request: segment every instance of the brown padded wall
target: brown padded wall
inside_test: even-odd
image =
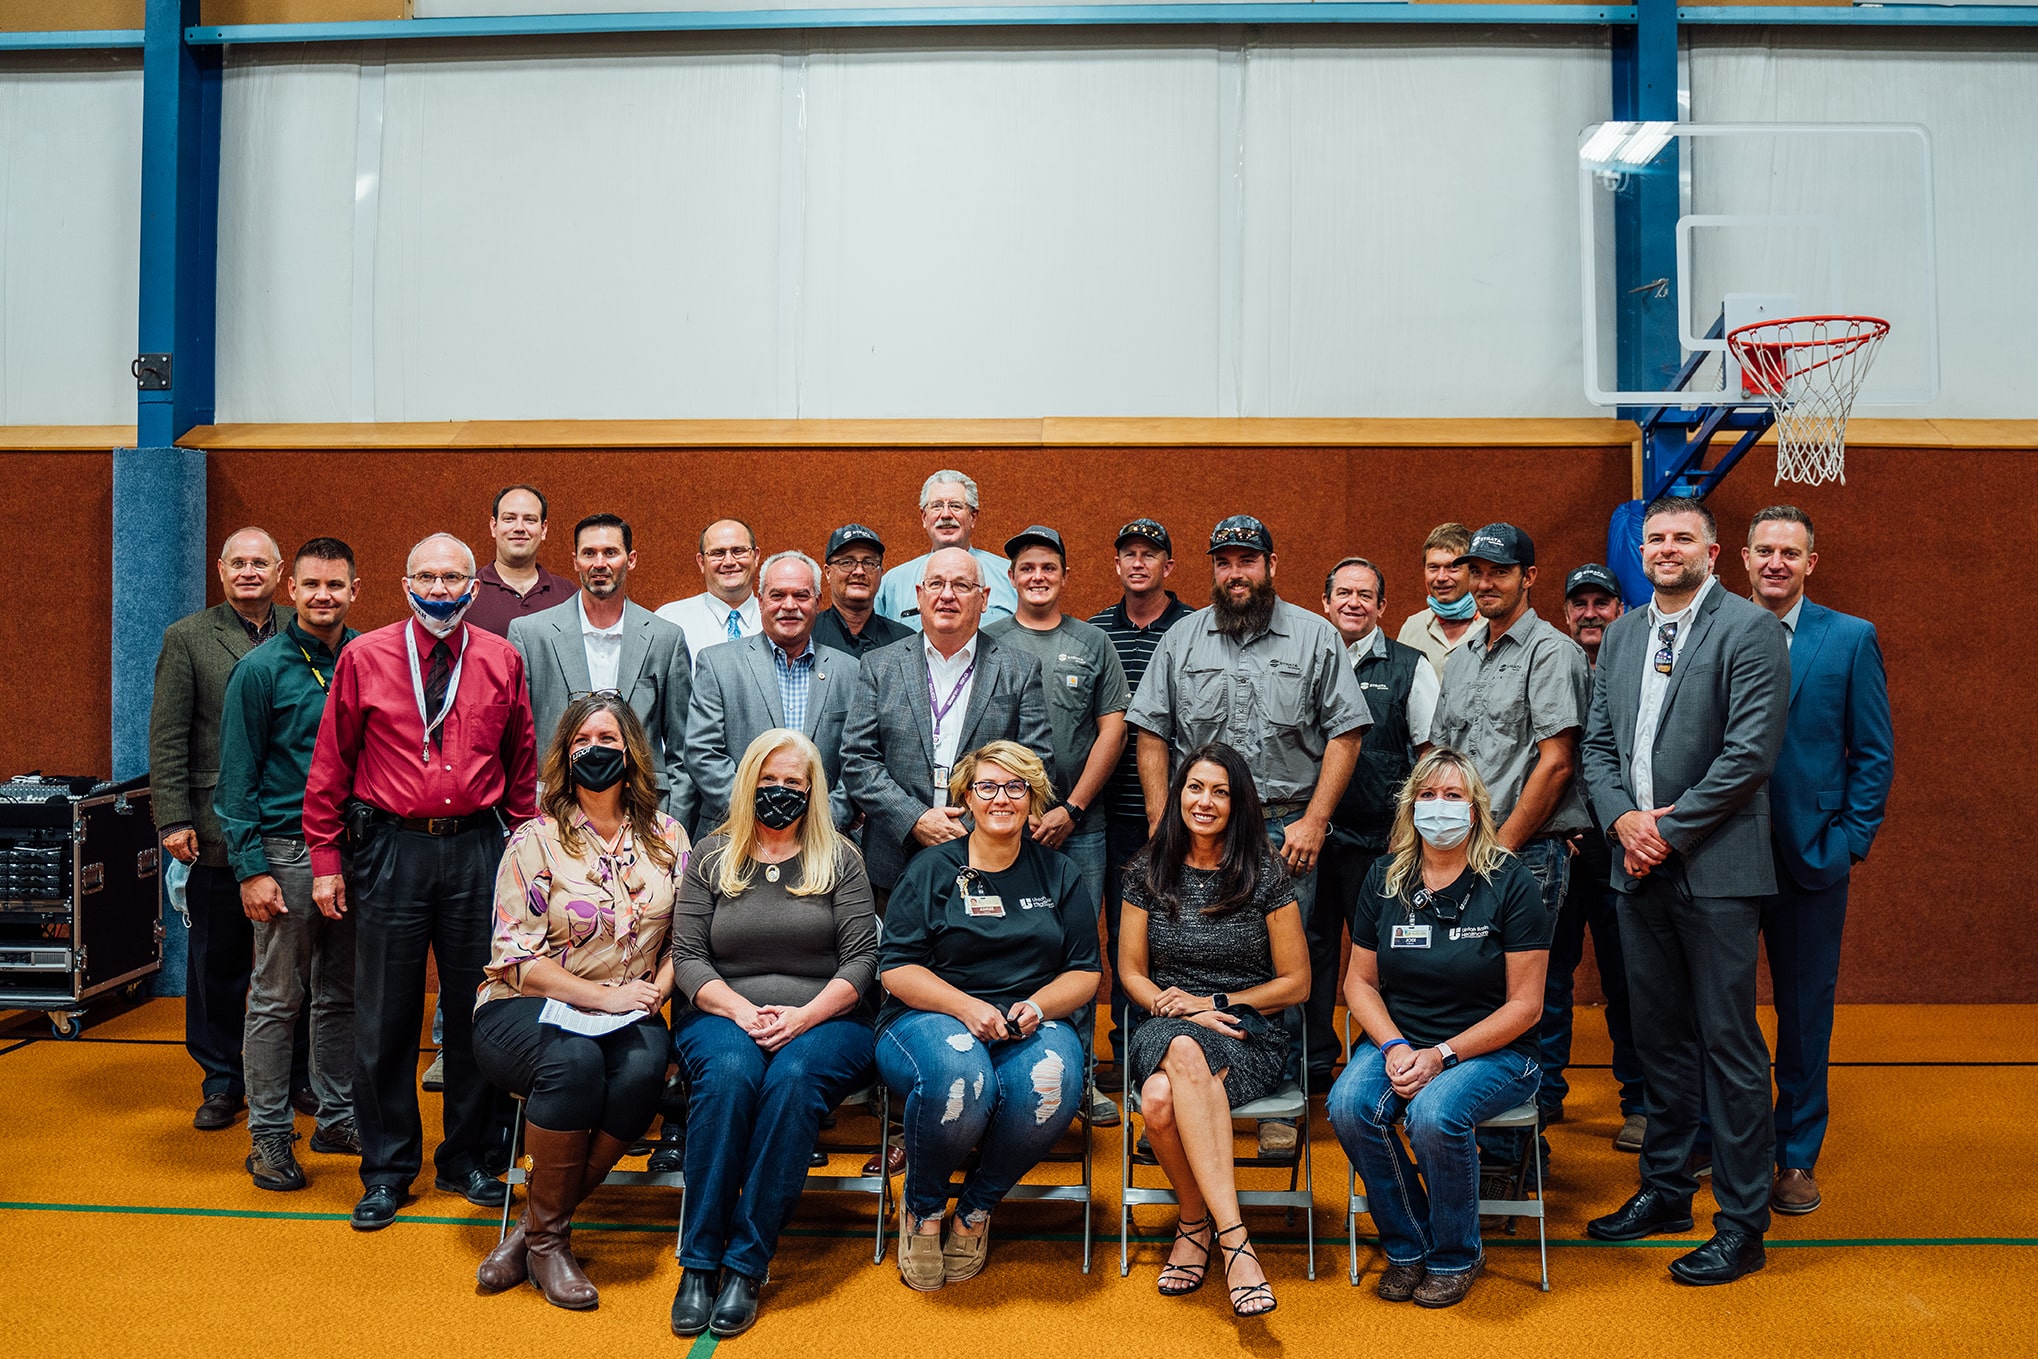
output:
[[[828,529],[853,517],[880,529],[896,563],[923,550],[914,507],[921,479],[937,467],[960,466],[980,482],[985,509],[978,540],[988,548],[1035,519],[1057,526],[1072,545],[1071,612],[1086,614],[1114,599],[1108,541],[1123,520],[1143,512],[1162,519],[1178,539],[1177,592],[1194,605],[1207,596],[1201,536],[1226,512],[1258,512],[1275,531],[1283,596],[1313,608],[1327,566],[1349,552],[1377,559],[1388,573],[1390,627],[1420,603],[1417,544],[1436,521],[1508,518],[1533,533],[1548,574],[1536,597],[1546,617],[1558,618],[1561,573],[1604,552],[1606,511],[1629,494],[1628,454],[1618,449],[1020,449],[969,451],[742,450],[369,453],[232,452],[211,457],[209,539],[250,520],[264,523],[291,549],[306,536],[336,532],[359,552],[367,589],[354,619],[370,627],[401,617],[397,580],[408,545],[438,528],[461,533],[486,560],[487,501],[502,484],[529,479],[551,495],[553,532],[543,560],[564,572],[572,521],[595,510],[614,509],[633,520],[640,558],[632,595],[650,606],[701,588],[691,557],[699,528],[721,514],[753,522],[766,551],[794,545],[817,555]],[[1892,675],[1899,767],[1888,821],[1870,861],[1855,873],[1840,998],[1853,1002],[2005,1002],[2038,1000],[2038,943],[2024,926],[2034,839],[2019,811],[2038,794],[2038,741],[2025,702],[2038,648],[1997,603],[2033,508],[2031,452],[1852,449],[1845,488],[1771,488],[1766,451],[1754,454],[1713,499],[1722,521],[1724,584],[1746,589],[1737,551],[1753,509],[1789,497],[1816,517],[1824,557],[1810,588],[1815,599],[1877,622]],[[55,578],[88,582],[60,608],[15,609],[0,662],[8,720],[0,725],[0,770],[107,764],[110,460],[103,457],[15,455],[0,500],[12,598],[43,599]],[[51,566],[38,544],[71,544],[67,565]],[[1911,923],[1928,908],[1953,928],[1920,930]]]

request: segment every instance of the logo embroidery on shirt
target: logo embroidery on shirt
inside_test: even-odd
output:
[[[1052,909],[1055,905],[1055,900],[1051,897],[1021,897],[1018,902],[1021,910],[1044,909]]]
[[[1452,927],[1449,932],[1449,938],[1453,941],[1486,938],[1490,933],[1490,926],[1481,925],[1479,926],[1460,926]]]

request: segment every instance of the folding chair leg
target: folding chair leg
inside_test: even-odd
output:
[[[1304,1210],[1307,1243],[1308,1279],[1314,1282],[1316,1275],[1313,1198],[1313,1154],[1311,1144],[1312,1123],[1311,1108],[1305,1095],[1304,1113],[1301,1126],[1302,1145],[1300,1158],[1303,1175],[1303,1184],[1310,1197],[1310,1206]]]
[[[524,1129],[524,1105],[522,1101],[517,1101],[510,1148],[510,1165],[515,1168],[521,1149],[521,1136]],[[506,1239],[515,1197],[514,1187],[510,1187],[505,1194],[498,1243]]]
[[[1121,1120],[1121,1187],[1128,1190],[1132,1184],[1132,1150],[1135,1144],[1135,1131],[1133,1125],[1133,1112],[1128,1091]],[[1129,1276],[1129,1250],[1130,1204],[1122,1192],[1120,1219],[1120,1266],[1121,1278]]]
[[[888,1167],[890,1120],[890,1088],[880,1082],[878,1121],[880,1135],[877,1154],[880,1176],[879,1200],[875,1233],[873,1264],[882,1264],[886,1250],[887,1228],[891,1205],[891,1184]]]
[[[1550,1291],[1547,1249],[1547,1209],[1545,1185],[1542,1168],[1542,1160],[1538,1149],[1536,1153],[1535,1171],[1538,1208],[1537,1223],[1541,1269],[1541,1289],[1546,1293]]]

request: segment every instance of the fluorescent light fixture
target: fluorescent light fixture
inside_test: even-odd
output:
[[[1579,150],[1580,159],[1588,164],[1615,170],[1636,168],[1650,164],[1675,134],[1676,123],[1664,121],[1650,122],[1610,122],[1599,125]]]
[[[1616,152],[1616,159],[1623,164],[1635,166],[1645,165],[1652,161],[1673,136],[1674,124],[1666,121],[1641,123]]]
[[[1603,165],[1610,161],[1615,150],[1634,129],[1634,123],[1608,122],[1600,125],[1580,149],[1579,153],[1580,159],[1590,164]]]

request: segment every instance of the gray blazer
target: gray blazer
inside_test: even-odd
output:
[[[686,648],[680,630],[634,602],[625,602],[624,633],[617,684],[643,723],[659,769],[657,780],[664,811],[689,828],[696,798],[683,758],[683,743],[692,684]],[[507,638],[524,658],[530,690],[540,764],[572,695],[591,690],[576,594],[564,604],[512,620]]]
[[[726,819],[738,763],[758,734],[787,725],[769,638],[758,634],[703,649],[697,658],[685,737],[685,763],[698,797],[698,816],[704,832]],[[857,680],[858,660],[836,649],[817,646],[803,732],[819,749],[827,777],[832,818],[837,827],[846,830],[854,814],[842,776],[842,735]]]
[[[1692,896],[1746,898],[1775,892],[1767,782],[1784,741],[1790,686],[1788,645],[1782,625],[1768,611],[1716,584],[1700,604],[1669,681],[1654,747],[1652,777],[1657,805],[1675,804],[1658,824],[1659,833],[1678,852]],[[1643,667],[1655,643],[1648,609],[1640,606],[1617,619],[1605,632],[1594,674],[1592,701],[1581,751],[1583,778],[1599,825],[1610,828],[1622,814],[1638,809],[1630,776]],[[1617,849],[1613,859],[1613,886],[1626,893],[1637,889]]]
[[[851,799],[864,815],[863,852],[872,884],[889,892],[909,859],[922,848],[912,837],[914,822],[934,805],[932,781],[933,737],[924,636],[918,633],[863,656],[855,696],[843,734],[843,771]],[[967,752],[997,739],[1014,739],[1035,752],[1054,779],[1052,736],[1038,661],[1018,649],[1000,647],[994,638],[980,633],[970,696],[958,752]]]
[[[201,865],[223,868],[229,866],[224,836],[213,806],[213,791],[218,781],[220,724],[227,682],[238,661],[253,647],[232,606],[224,602],[183,617],[165,630],[155,674],[150,727],[151,814],[163,834],[189,826],[197,831]],[[273,614],[278,631],[295,615],[289,607],[277,603]]]

